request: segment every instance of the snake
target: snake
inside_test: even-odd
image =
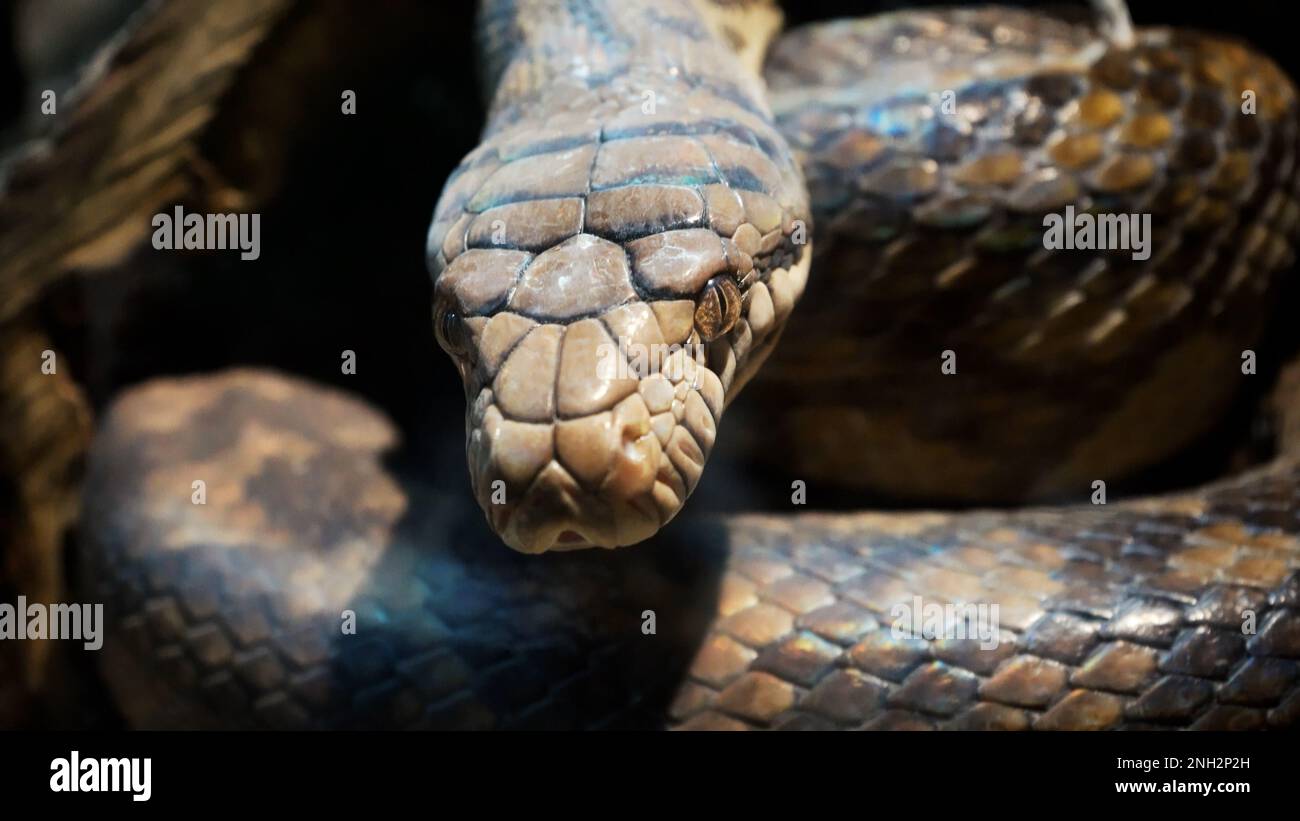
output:
[[[1242,391],[1291,262],[1300,218],[1296,89],[1272,61],[1240,43],[1211,33],[1133,26],[1113,2],[1097,24],[1002,7],[913,10],[810,25],[783,34],[775,6],[759,0],[482,0],[476,27],[488,116],[478,143],[447,178],[426,235],[436,339],[462,379],[469,488],[443,445],[436,465],[397,460],[404,432],[378,408],[341,390],[259,367],[159,378],[121,392],[99,420],[86,467],[74,589],[110,613],[98,669],[126,723],[136,727],[854,729],[1264,729],[1300,724],[1300,477],[1294,372],[1284,371],[1274,398],[1281,444],[1271,461],[1198,487],[1107,501],[1103,489],[1199,442]],[[727,437],[746,458],[778,467],[792,510],[680,514]],[[1069,209],[1083,215],[1150,214],[1150,251],[1047,248],[1044,216]],[[899,630],[899,612],[925,607],[997,606],[988,635]],[[816,511],[818,489],[834,483],[927,508]],[[764,473],[724,469],[716,479],[741,496]]]

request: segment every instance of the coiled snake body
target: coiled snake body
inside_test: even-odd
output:
[[[465,382],[470,480],[493,531],[526,556],[503,549],[450,488],[456,479],[393,468],[381,457],[397,443],[391,423],[359,401],[285,377],[247,370],[153,382],[121,396],[101,425],[85,490],[82,591],[110,603],[113,622],[100,666],[128,720],[143,726],[252,726],[946,728],[1276,727],[1300,721],[1300,469],[1289,450],[1264,468],[1193,491],[1133,501],[966,513],[746,514],[674,522],[719,435],[779,462],[792,480],[839,483],[934,501],[1032,501],[1120,479],[1188,445],[1229,403],[1290,256],[1297,222],[1295,90],[1269,61],[1232,42],[1164,29],[1110,34],[1006,8],[900,14],[796,30],[772,49],[765,88],[755,70],[776,20],[764,3],[489,1],[479,12],[491,108],[483,139],[447,182],[428,236],[438,336]],[[1043,214],[1151,213],[1151,253],[1044,249]],[[997,604],[996,638],[905,636],[892,629],[897,604]],[[611,376],[597,362],[619,344],[668,350],[665,362],[635,361]],[[723,410],[757,372],[742,426],[720,426]],[[190,503],[193,477],[208,476],[206,505]]]

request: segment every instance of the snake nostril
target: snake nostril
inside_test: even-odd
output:
[[[640,462],[646,457],[640,446],[641,439],[651,432],[649,419],[638,416],[624,420],[621,430],[620,445],[625,457],[633,462]]]

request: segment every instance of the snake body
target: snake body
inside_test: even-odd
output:
[[[803,30],[774,47],[765,91],[736,13],[761,27],[765,4],[488,1],[479,18],[492,104],[482,142],[448,179],[428,236],[438,337],[465,382],[468,458],[474,495],[500,540],[534,557],[508,551],[466,509],[454,470],[405,470],[384,461],[398,435],[381,414],[352,398],[290,378],[250,370],[154,382],[124,394],[101,423],[86,482],[80,590],[108,603],[113,622],[100,665],[126,717],[137,726],[414,727],[958,728],[1271,727],[1300,722],[1300,470],[1290,449],[1264,468],[1194,491],[1121,503],[958,513],[753,514],[693,519],[666,528],[699,482],[726,408],[746,383],[770,419],[741,433],[807,479],[831,477],[908,496],[984,499],[1059,494],[1151,464],[1204,431],[1230,398],[1292,249],[1297,220],[1295,91],[1268,60],[1210,36],[1146,30],[1122,48],[1083,28],[1005,9],[905,14]],[[1152,259],[1042,249],[1042,214],[1069,206],[1155,214]],[[890,614],[916,600],[999,605],[998,639],[899,637]],[[678,346],[676,368],[637,365],[612,378],[595,369],[602,348],[620,340]],[[1236,117],[1242,88],[1257,92],[1258,114]],[[189,497],[193,477],[211,476],[204,505]],[[944,348],[958,351],[956,375],[939,370]]]
[[[758,386],[757,407],[792,408],[772,424],[738,425],[741,436],[763,437],[765,453],[779,453],[792,474],[913,498],[1002,503],[1076,493],[1096,479],[1115,481],[1182,450],[1219,419],[1242,383],[1242,352],[1254,348],[1295,247],[1296,103],[1291,83],[1270,64],[1222,37],[1167,29],[1140,30],[1130,50],[1105,45],[1090,29],[1004,9],[901,15],[809,27],[780,41],[767,71],[779,125],[796,148],[813,194],[818,279]],[[1149,259],[1127,250],[1045,249],[1043,215],[1077,213],[1150,215]],[[1266,110],[1243,113],[1242,96],[1248,91],[1270,101]],[[943,349],[957,358],[954,375],[935,366]]]

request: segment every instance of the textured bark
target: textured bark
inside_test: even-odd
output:
[[[25,595],[28,601],[50,603],[66,600],[63,539],[78,514],[81,471],[90,437],[92,417],[82,392],[76,385],[65,362],[54,351],[54,373],[42,372],[43,352],[54,350],[49,338],[31,322],[17,322],[0,331],[0,409],[0,472],[7,490],[4,516],[7,524],[0,547],[0,589]],[[14,717],[6,714],[27,701],[21,690],[32,693],[43,683],[55,652],[53,641],[5,642],[0,651],[0,723],[7,726]]]

